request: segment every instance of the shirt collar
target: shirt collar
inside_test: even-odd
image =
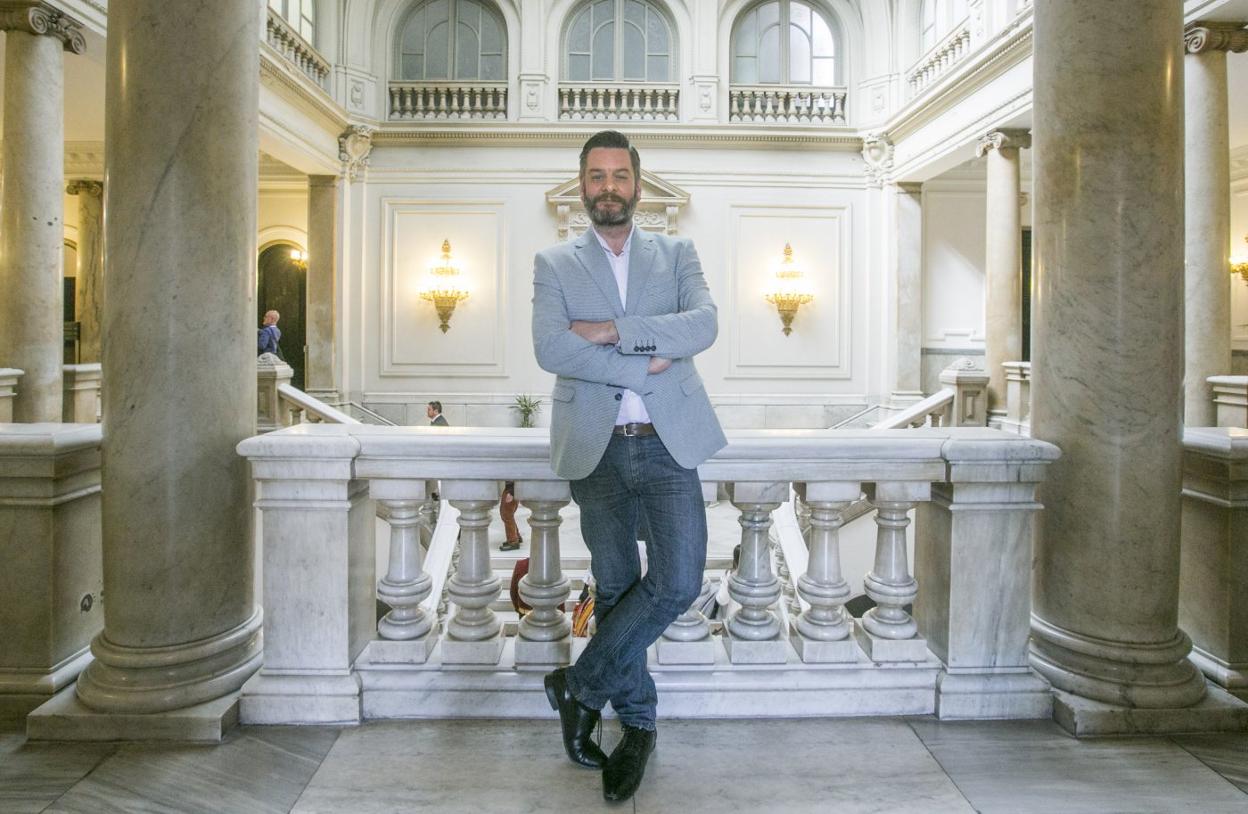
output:
[[[602,248],[610,256],[616,256],[614,252],[595,228],[591,226],[591,230]],[[629,234],[624,244],[621,252],[619,256],[622,257],[630,252],[631,242],[636,230],[636,225],[632,223]]]

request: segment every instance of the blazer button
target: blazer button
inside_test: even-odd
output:
[[[637,345],[635,345],[633,349],[634,352],[637,353],[641,352],[641,347]]]
[[[615,396],[615,400],[619,401],[622,400],[622,394],[620,393],[616,393]]]

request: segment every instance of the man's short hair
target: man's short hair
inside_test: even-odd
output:
[[[440,413],[442,412],[442,406],[440,401],[430,401],[427,405],[432,408],[437,412]]]
[[[640,185],[641,173],[639,153],[630,143],[627,137],[618,131],[604,130],[593,135],[584,143],[579,159],[580,175],[584,176],[590,151],[597,148],[628,149],[636,182]]]

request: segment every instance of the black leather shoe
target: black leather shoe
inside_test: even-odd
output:
[[[603,788],[604,798],[609,801],[625,801],[632,797],[641,783],[648,758],[656,746],[657,736],[655,731],[624,726],[622,739],[613,751],[606,764],[603,774]]]
[[[547,697],[552,709],[558,711],[561,723],[563,743],[568,756],[573,762],[585,767],[599,769],[607,762],[606,755],[590,737],[600,718],[600,712],[583,705],[573,696],[567,685],[566,668],[560,668],[545,676],[544,684]]]

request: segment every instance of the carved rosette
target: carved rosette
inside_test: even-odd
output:
[[[1027,149],[1031,147],[1031,136],[1030,131],[1022,129],[1000,129],[991,131],[982,137],[977,144],[976,153],[977,157],[982,157],[992,150],[1013,149]]]
[[[339,158],[343,163],[343,172],[351,182],[357,181],[360,174],[368,165],[372,147],[372,138],[376,128],[365,125],[352,125],[339,136]]]
[[[1243,23],[1235,23],[1200,21],[1190,25],[1185,29],[1184,38],[1186,53],[1194,55],[1216,51],[1240,53],[1248,51],[1248,30]]]
[[[83,194],[98,198],[102,196],[103,190],[103,182],[81,179],[69,181],[66,186],[66,194],[71,195],[76,195]]]
[[[80,24],[49,4],[41,2],[16,2],[0,0],[0,31],[21,31],[40,36],[50,36],[61,40],[65,50],[75,54],[83,54],[86,50],[86,42]]]
[[[882,188],[894,166],[894,146],[887,138],[880,134],[868,134],[863,139],[862,156],[866,165],[865,172],[868,185],[874,188]]]

